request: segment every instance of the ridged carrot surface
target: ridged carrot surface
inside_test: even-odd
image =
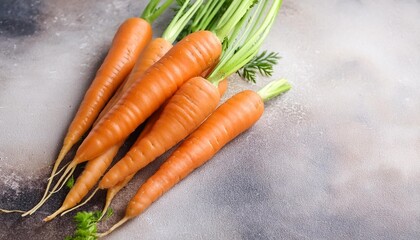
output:
[[[174,94],[177,89],[187,80],[199,75],[205,70],[214,64],[220,56],[222,48],[220,41],[217,36],[208,31],[199,31],[189,35],[179,42],[159,61],[146,71],[141,78],[135,80],[131,87],[101,120],[97,124],[83,142],[76,153],[75,161],[80,163],[94,158],[102,153],[107,149],[126,138],[132,132],[154,112],[162,105],[164,101]]]
[[[99,188],[109,188],[124,180],[127,177],[145,166],[189,135],[197,127],[212,113],[219,103],[220,98],[219,89],[214,85],[202,77],[196,77],[186,81],[164,107],[157,120],[147,134],[134,144],[127,154],[112,167],[104,176],[99,184]]]
[[[193,133],[173,152],[166,162],[162,164],[158,171],[147,180],[140,188],[136,194],[129,203],[124,217],[130,219],[140,214],[164,193],[194,170],[213,157],[220,149],[237,136],[252,126],[261,116],[264,110],[264,103],[260,96],[256,93],[250,90],[246,90],[235,95],[223,104]]]
[[[63,148],[60,152],[59,159],[62,159],[70,149],[87,131],[91,127],[97,116],[127,75],[129,74],[141,52],[150,41],[152,36],[152,30],[150,24],[146,21],[140,18],[129,18],[120,26],[114,38],[110,49],[100,68],[97,72],[95,78],[87,91],[81,104],[74,118],[69,127],[68,132],[64,140]]]
[[[147,69],[163,57],[173,46],[170,42],[162,38],[155,38],[150,42],[141,54],[133,68],[133,69],[124,82],[120,86],[117,91],[105,107],[101,113],[98,118],[99,120],[107,112],[109,111],[111,107],[115,104],[125,91],[127,91],[133,82],[137,79],[141,78],[141,75],[145,73]]]
[[[87,163],[85,169],[77,180],[76,183],[66,197],[61,207],[53,214],[45,220],[50,220],[62,212],[73,207],[80,202],[86,195],[96,184],[111,164],[112,160],[116,155],[123,141],[112,147],[104,153]],[[159,38],[154,40],[147,46],[138,59],[130,74],[140,76],[150,67],[162,57],[162,56],[173,46],[165,40]],[[105,112],[110,109],[105,107],[98,118],[99,120]],[[132,82],[126,81],[124,85],[127,89]],[[119,88],[120,93],[124,92],[124,87],[122,84]],[[116,95],[109,101],[115,100],[118,95]]]
[[[134,176],[135,172],[127,177],[122,181],[118,182],[117,184],[112,187],[108,188],[107,191],[105,206],[104,205],[103,213],[105,213],[108,209],[110,205],[112,200],[120,190],[126,186],[131,180]],[[148,133],[149,133],[152,128],[154,124],[159,118],[162,108],[161,108],[153,114],[147,121],[145,126],[134,145],[138,144],[143,137]],[[225,80],[221,81],[218,86],[219,96],[223,96],[226,91],[228,86],[228,82],[226,78]]]

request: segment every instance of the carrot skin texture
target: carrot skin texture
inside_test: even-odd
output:
[[[106,173],[99,184],[99,188],[110,188],[122,181],[128,176],[136,172],[142,168],[175,145],[186,137],[204,121],[206,117],[212,113],[219,103],[220,98],[219,89],[214,85],[202,77],[195,77],[184,83],[162,110],[158,119],[146,135],[131,148],[129,152]]]
[[[124,81],[120,86],[117,91],[108,103],[104,108],[99,116],[97,121],[105,115],[118,100],[124,92],[128,90],[132,83],[137,79],[141,78],[141,75],[145,73],[147,69],[161,59],[173,46],[170,42],[162,38],[155,38],[150,42],[140,55],[128,77]]]
[[[140,18],[129,18],[119,28],[114,38],[110,49],[107,55],[97,73],[91,85],[86,93],[77,113],[68,130],[69,135],[65,137],[64,144],[75,144],[91,126],[106,103],[127,75],[129,74],[141,52],[150,41],[152,36],[152,30],[150,24],[146,21]]]
[[[237,136],[252,126],[262,116],[264,109],[264,104],[260,96],[256,93],[250,90],[246,90],[235,95],[223,104],[193,133],[182,143],[178,149],[173,152],[166,162],[162,164],[158,171],[145,182],[130,201],[126,209],[125,218],[132,218],[140,214],[163,194],[184,178],[195,169],[202,165],[214,156],[220,149]]]
[[[219,93],[221,97],[224,95],[227,90],[228,86],[228,81],[229,80],[225,79],[221,81],[220,81],[218,85]]]
[[[123,142],[123,141],[113,146],[104,153],[87,163],[85,169],[80,176],[68,194],[63,204],[67,209],[73,207],[80,202],[99,180],[111,164],[112,160],[116,155]],[[173,45],[161,38],[157,38],[150,43],[139,57],[130,75],[140,76],[150,67],[162,57]],[[125,85],[126,89],[132,82],[126,81]],[[126,90],[121,85],[119,89],[121,93]],[[108,110],[104,107],[103,112],[104,113]]]
[[[71,188],[65,201],[69,202],[74,206],[79,203],[82,199],[94,186],[108,167],[117,153],[122,143],[115,145],[106,151],[105,153],[91,161],[86,164],[85,169],[76,181],[75,185]]]
[[[146,71],[144,75],[133,83],[130,88],[102,119],[98,123],[92,130],[80,146],[76,154],[77,163],[90,160],[97,156],[116,143],[123,140],[164,103],[164,101],[174,94],[177,89],[186,81],[191,78],[199,75],[205,70],[214,64],[220,56],[222,49],[220,41],[217,36],[208,31],[199,31],[189,35],[179,42],[159,61]]]
[[[119,191],[128,184],[130,180],[134,177],[135,173],[134,173],[112,187],[107,190],[106,202],[104,210],[105,212],[109,206],[112,200]],[[163,106],[158,110],[148,119],[144,128],[134,145],[140,141],[146,134],[150,132],[150,130],[159,117],[160,114],[162,110]],[[219,93],[220,97],[222,97],[226,91],[228,86],[228,83],[227,79],[225,79],[219,83],[218,88]]]
[[[91,161],[87,163],[85,169],[82,173],[77,179],[75,185],[71,188],[64,201],[61,207],[55,212],[49,216],[44,219],[44,221],[49,221],[56,217],[59,214],[77,205],[86,195],[90,191],[100,178],[106,170],[111,163],[114,157],[117,153],[120,145],[115,145],[100,156]]]

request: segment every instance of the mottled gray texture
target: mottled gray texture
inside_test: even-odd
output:
[[[289,93],[267,104],[265,114],[255,126],[228,145],[211,161],[193,173],[149,208],[146,212],[111,235],[107,239],[231,239],[420,239],[420,20],[420,2],[413,0],[395,1],[343,0],[317,1],[285,1],[279,17],[263,48],[279,52],[283,58],[275,70],[275,77],[288,77],[294,88]],[[0,3],[0,166],[0,208],[29,208],[41,197],[45,182],[68,125],[88,85],[108,48],[115,30],[123,19],[135,15],[143,9],[145,2],[107,1],[18,1],[14,4],[7,0]],[[32,217],[22,219],[16,215],[0,215],[0,239],[60,239],[72,231],[71,214],[45,224],[40,220],[59,206],[65,195],[61,192]],[[168,155],[166,154],[141,172],[114,202],[115,215],[100,226],[101,231],[108,228],[123,215],[125,205],[140,184],[155,171]],[[233,76],[227,96],[245,88],[258,89],[269,80],[260,78],[257,85],[249,85]],[[101,209],[104,194],[100,193],[84,209]],[[157,22],[156,36],[162,33],[170,13]]]

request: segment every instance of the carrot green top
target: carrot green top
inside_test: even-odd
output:
[[[196,0],[194,4],[190,6],[189,5],[190,0],[185,0],[175,16],[164,32],[162,36],[162,38],[166,39],[167,41],[172,43],[176,40],[178,36],[187,24],[197,11],[203,2],[203,0]],[[188,12],[184,10],[188,7],[190,7],[189,8]]]
[[[152,23],[172,4],[173,0],[167,0],[159,6],[160,0],[150,0],[148,4],[140,16],[142,18],[147,21],[151,24]]]
[[[201,30],[206,30],[211,29],[216,22],[223,16],[227,9],[231,4],[232,1],[228,0],[208,0],[199,10],[196,15],[196,16],[191,24],[190,28],[190,32],[193,32]]]
[[[218,64],[209,76],[208,80],[215,84],[234,73],[248,62],[258,53],[259,49],[270,30],[273,24],[279,10],[282,4],[282,0],[273,0],[271,4],[269,4],[269,0],[262,0],[252,5],[252,9],[241,10],[246,12],[241,15],[237,23],[233,29],[227,30],[224,25],[226,22],[233,21],[237,12],[233,13],[233,16],[229,19],[222,18],[216,26],[214,30],[218,36],[224,36],[228,39],[224,42],[225,51],[223,51],[221,58]],[[229,9],[228,9],[224,15],[228,15]],[[247,28],[241,28],[246,23]]]

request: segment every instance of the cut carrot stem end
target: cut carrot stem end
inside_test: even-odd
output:
[[[106,236],[122,225],[130,219],[131,218],[125,217],[123,218],[119,221],[119,222],[114,225],[107,231],[103,233],[98,234],[98,237],[102,237]]]
[[[271,82],[264,87],[260,90],[259,89],[258,93],[263,100],[264,102],[268,101],[273,98],[281,94],[286,92],[291,89],[291,85],[288,83],[286,79],[280,79]]]

